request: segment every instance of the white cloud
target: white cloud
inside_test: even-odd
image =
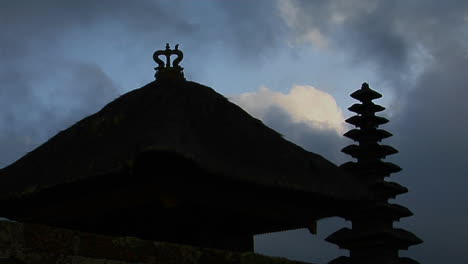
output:
[[[305,43],[309,43],[313,45],[315,47],[319,49],[323,49],[328,47],[329,41],[318,29],[313,29],[309,31],[298,37],[297,42],[300,44]]]
[[[331,21],[335,24],[342,24],[347,18],[347,16],[342,13],[336,12],[335,12],[331,14]]]
[[[279,0],[278,3],[278,7],[280,14],[281,18],[283,19],[287,26],[291,27],[292,28],[297,26],[299,22],[298,20],[298,16],[300,12],[299,8],[290,1],[286,0]]]
[[[278,6],[279,14],[282,19],[287,26],[294,31],[297,30],[302,29],[303,25],[303,21],[301,21],[302,12],[292,1],[286,0],[278,0]],[[288,42],[292,46],[296,45],[309,44],[318,49],[323,49],[329,47],[329,41],[327,37],[323,35],[319,28],[315,27],[316,28],[308,28],[304,31],[302,31],[294,37],[292,41]]]
[[[325,130],[331,130],[340,135],[345,131],[344,117],[341,110],[333,96],[312,86],[306,85],[294,85],[290,91],[286,94],[272,90],[267,87],[261,87],[257,92],[240,94],[239,96],[233,97],[230,99],[252,115],[260,119],[264,118],[272,108],[276,107],[282,110],[289,115],[292,121],[296,123],[303,123],[314,129]]]

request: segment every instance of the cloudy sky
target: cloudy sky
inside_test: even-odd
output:
[[[365,81],[385,96],[376,102],[388,108],[383,114],[392,121],[383,127],[395,135],[385,142],[399,149],[400,153],[388,159],[405,169],[391,179],[408,187],[410,192],[391,201],[409,207],[416,215],[395,224],[416,233],[425,243],[401,253],[425,263],[468,263],[468,196],[466,190],[468,183],[468,103],[468,0],[393,0],[241,0],[159,0],[99,0],[66,1],[62,0],[0,0],[0,167],[8,165],[58,132],[99,109],[116,97],[152,81],[154,72],[153,51],[164,48],[166,42],[179,45],[186,55],[182,63],[187,78],[212,87],[282,134],[290,140],[339,164],[350,159],[338,151],[351,142],[340,135],[349,128],[342,121],[352,115],[345,109],[355,102],[348,96]],[[256,252],[306,261],[325,263],[345,252],[325,242],[322,238],[350,223],[337,219],[327,219],[319,223],[319,235],[313,236],[304,230],[256,236],[255,243]]]

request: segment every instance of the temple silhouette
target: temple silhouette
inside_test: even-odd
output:
[[[303,228],[307,228],[312,234],[316,233],[316,222],[327,217],[338,216],[352,221],[352,229],[342,229],[329,236],[326,240],[350,251],[350,255],[337,258],[329,263],[418,263],[412,259],[399,257],[398,251],[423,242],[406,230],[393,228],[393,222],[413,214],[405,207],[389,203],[388,199],[407,192],[406,187],[385,180],[390,174],[402,170],[396,165],[381,160],[386,156],[397,153],[396,149],[378,142],[392,134],[377,127],[389,121],[374,114],[385,109],[371,101],[382,96],[365,84],[350,96],[362,102],[349,108],[358,114],[345,121],[357,127],[344,135],[359,143],[346,147],[342,151],[358,160],[337,166],[317,154],[309,152],[290,142],[209,87],[185,79],[182,66],[183,53],[176,45],[174,50],[167,44],[165,49],[156,51],[152,57],[157,62],[155,81],[121,96],[94,114],[83,119],[55,136],[14,163],[0,170],[0,215],[17,222],[0,222],[0,263],[96,263],[99,258],[115,263],[300,263],[292,261],[253,254],[253,235]]]

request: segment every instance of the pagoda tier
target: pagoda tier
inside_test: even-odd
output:
[[[343,228],[326,238],[326,241],[336,244],[341,248],[346,249],[354,249],[362,251],[369,250],[368,248],[385,250],[394,249],[406,249],[413,245],[419,244],[423,241],[411,233],[405,230],[396,228],[376,230],[363,231],[346,228]]]
[[[356,261],[353,261],[350,257],[346,257],[342,256],[328,263],[331,264],[368,264],[383,263],[385,262],[381,262],[381,258],[374,258]],[[400,257],[402,258],[397,258],[392,261],[391,263],[396,264],[418,264],[420,263],[412,259],[404,257]],[[389,258],[385,258],[385,260],[387,259]],[[390,262],[386,262],[384,263],[388,263]]]
[[[381,159],[386,157],[386,156],[398,153],[398,151],[394,148],[390,146],[386,145],[380,145],[376,143],[374,144],[370,144],[363,146],[354,145],[350,145],[342,149],[342,152],[352,156],[354,158],[361,159],[370,158],[374,158]]]
[[[378,129],[374,129],[367,131],[355,129],[352,129],[343,135],[355,141],[362,142],[376,142],[381,141],[381,140],[392,136],[392,134],[384,130]]]
[[[398,195],[403,194],[408,192],[407,188],[397,183],[393,182],[382,181],[374,184],[371,188],[377,192],[378,193],[390,198],[394,198]]]
[[[380,112],[384,110],[385,110],[385,108],[379,105],[373,104],[374,103],[371,103],[367,104],[355,104],[347,109],[358,114],[364,115],[367,114],[372,114],[376,112]]]
[[[368,85],[362,87],[360,87],[362,88],[354,92],[350,95],[351,97],[362,102],[369,102],[375,99],[381,98],[382,96],[381,94],[373,90],[372,91]]]
[[[366,116],[352,116],[344,121],[348,123],[356,126],[357,127],[364,127],[366,126],[371,127],[375,127],[389,122],[389,120],[385,118],[373,115],[370,115]]]
[[[346,219],[352,221],[352,229],[344,228],[330,235],[326,240],[337,245],[341,248],[350,250],[350,257],[340,257],[330,262],[331,264],[400,263],[414,264],[418,262],[408,258],[401,258],[397,255],[399,250],[406,250],[410,246],[422,243],[422,240],[410,232],[393,227],[393,222],[414,215],[410,210],[400,205],[388,203],[388,199],[393,198],[400,194],[407,193],[408,189],[394,182],[388,182],[383,179],[393,173],[401,171],[400,167],[392,163],[382,161],[386,156],[398,153],[396,149],[390,146],[378,144],[382,140],[393,135],[388,132],[377,127],[388,122],[386,118],[376,116],[375,112],[382,112],[385,108],[372,102],[372,100],[380,98],[381,94],[369,88],[368,84],[364,83],[360,89],[350,95],[362,103],[350,106],[349,110],[358,114],[345,121],[357,127],[343,135],[357,142],[342,149],[343,152],[357,159],[357,162],[350,162],[344,163],[340,167],[356,177],[374,193],[373,197],[345,216]]]
[[[341,165],[340,167],[348,171],[353,172],[361,172],[366,170],[374,172],[378,172],[382,174],[383,175],[388,175],[392,173],[396,173],[402,170],[399,166],[389,162],[384,162],[380,160],[379,160],[369,163],[369,162],[364,164],[362,163],[351,162],[347,162]]]
[[[398,221],[402,218],[412,216],[413,214],[409,209],[400,205],[387,203],[381,203],[379,204],[373,204],[366,206],[359,210],[350,214],[348,219],[362,219],[364,223],[364,221],[374,221],[374,219],[389,219],[393,221]]]

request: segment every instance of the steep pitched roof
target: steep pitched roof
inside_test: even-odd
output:
[[[165,150],[177,152],[195,161],[204,169],[219,176],[257,184],[301,190],[339,199],[355,199],[367,194],[366,190],[353,178],[319,155],[309,152],[286,140],[280,135],[210,88],[194,82],[185,81],[170,83],[156,81],[123,95],[107,105],[100,111],[78,122],[69,128],[57,134],[48,141],[9,166],[0,171],[0,198],[14,197],[33,192],[65,182],[71,182],[119,170],[132,163],[140,153],[149,150]]]

